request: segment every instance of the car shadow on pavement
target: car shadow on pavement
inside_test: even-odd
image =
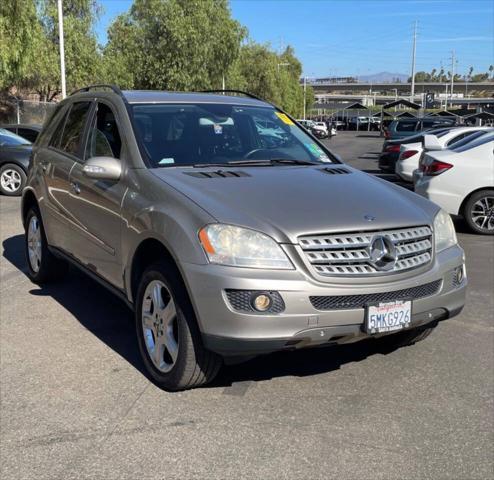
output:
[[[72,266],[69,273],[62,281],[44,286],[33,285],[29,287],[29,293],[34,296],[47,296],[56,301],[72,315],[84,327],[148,378],[138,351],[132,312],[122,301],[95,281]],[[246,362],[233,365],[225,365],[210,387],[232,387],[232,394],[236,394],[235,385],[241,382],[252,381],[256,382],[284,376],[309,376],[333,371],[339,369],[344,364],[360,361],[375,353],[388,353],[379,350],[373,342],[360,342],[355,344],[303,350],[279,352],[254,358]],[[19,276],[25,274],[26,269],[23,245],[23,234],[6,239],[3,243],[3,256],[17,268]]]
[[[32,283],[29,289],[29,293],[34,296],[47,296],[52,298],[68,311],[78,322],[142,373],[146,374],[140,358],[134,331],[133,315],[130,309],[118,298],[95,281],[72,266],[69,272],[61,281],[41,286]],[[24,235],[17,235],[3,241],[3,256],[19,270],[25,274],[27,270],[23,244],[24,240]]]
[[[231,387],[240,382],[264,381],[286,376],[299,377],[311,376],[328,373],[340,369],[342,365],[361,361],[375,354],[386,354],[394,351],[381,349],[375,341],[363,341],[352,344],[338,345],[279,352],[257,357],[244,363],[224,366],[215,380],[209,387]]]

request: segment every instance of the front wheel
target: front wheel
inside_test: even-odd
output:
[[[463,213],[465,220],[472,231],[479,234],[490,235],[494,235],[494,190],[490,189],[486,189],[477,192],[472,195],[465,204]]]
[[[222,362],[221,357],[214,353],[204,349],[192,306],[184,286],[175,268],[164,263],[158,263],[148,268],[143,275],[138,290],[135,314],[136,330],[140,353],[147,371],[152,379],[159,387],[169,391],[183,390],[203,385],[213,380],[218,372]]]

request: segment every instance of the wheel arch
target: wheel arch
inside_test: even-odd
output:
[[[33,189],[27,188],[24,192],[22,196],[21,205],[21,216],[23,225],[25,225],[25,221],[28,211],[34,206],[39,208],[38,202],[34,193]]]
[[[136,248],[132,256],[132,260],[130,266],[128,291],[130,295],[130,299],[134,304],[140,279],[147,267],[159,261],[164,261],[170,266],[183,284],[188,294],[189,292],[182,273],[174,256],[166,245],[161,241],[154,237],[147,237],[140,242]]]

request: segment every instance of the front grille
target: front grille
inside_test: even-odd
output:
[[[225,292],[230,304],[235,311],[246,313],[265,314],[275,314],[283,312],[285,308],[283,300],[278,292],[270,291],[268,292],[252,290],[241,290],[227,289]],[[272,299],[272,305],[266,312],[259,312],[252,307],[252,297],[256,294],[260,294],[263,293],[268,293]]]
[[[390,302],[399,300],[416,299],[427,297],[438,293],[441,286],[441,279],[436,281],[419,286],[395,291],[370,294],[335,296],[309,296],[312,306],[318,310],[334,310],[357,309],[363,308],[367,305],[382,302]]]
[[[298,240],[306,258],[318,275],[328,276],[343,275],[362,276],[407,271],[424,265],[430,262],[432,258],[432,229],[427,226],[416,227],[393,230],[302,236]],[[371,243],[376,236],[387,237],[395,247],[397,259],[391,270],[383,271],[372,263],[369,250]]]

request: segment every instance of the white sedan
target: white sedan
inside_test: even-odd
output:
[[[462,140],[473,139],[475,134],[478,132],[494,131],[492,127],[454,127],[456,128],[443,129],[430,135],[425,135],[421,141],[410,143],[403,143],[400,147],[400,155],[395,167],[395,173],[404,180],[409,182],[413,182],[413,173],[418,167],[419,161],[424,151],[441,150],[448,148],[453,148]]]
[[[426,153],[419,163],[419,169],[414,172],[414,182],[415,192],[438,204],[450,214],[463,216],[472,231],[482,234],[494,234],[494,131],[483,133],[476,138],[452,149]]]

